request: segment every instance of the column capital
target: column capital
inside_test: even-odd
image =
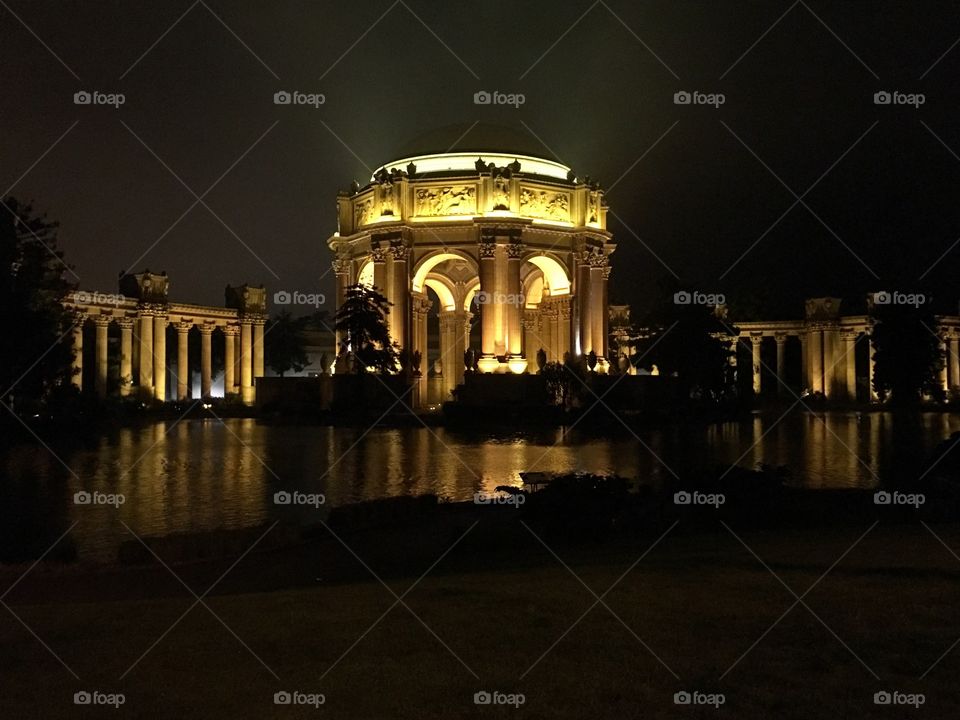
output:
[[[331,262],[335,274],[349,274],[351,260],[346,257],[339,257]]]
[[[519,260],[522,256],[525,247],[523,243],[517,240],[509,243],[506,247],[507,254],[507,258],[512,260],[513,259]]]
[[[763,335],[762,330],[758,332],[750,332],[750,338],[752,345],[760,345],[763,339]]]
[[[370,256],[373,262],[379,264],[385,263],[387,258],[387,253],[386,249],[378,245],[371,248]]]
[[[122,317],[120,318],[116,318],[116,322],[121,329],[132,330],[134,323],[135,318],[127,317]]]
[[[414,294],[412,297],[412,309],[414,313],[425,314],[429,311],[433,304],[433,303],[427,296],[420,294]]]
[[[494,258],[496,250],[496,243],[489,238],[483,238],[478,245],[478,251],[480,259],[487,258]]]
[[[788,334],[784,332],[775,332],[774,337],[777,344],[780,345],[786,342],[788,337]]]
[[[110,315],[97,315],[92,317],[94,322],[97,327],[107,327],[113,319]]]
[[[240,331],[239,325],[226,325],[221,328],[226,336],[235,336],[239,335]]]
[[[172,324],[176,329],[180,333],[188,333],[190,329],[194,326],[194,322],[184,321],[180,321]]]
[[[407,262],[410,254],[410,248],[400,243],[396,243],[390,245],[390,252],[395,262]]]
[[[198,329],[202,335],[211,335],[216,327],[213,323],[205,322],[197,325]]]

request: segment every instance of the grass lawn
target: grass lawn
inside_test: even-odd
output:
[[[199,604],[168,632],[195,599],[168,574],[163,598],[84,603],[64,598],[11,604],[14,611],[81,679],[77,680],[9,611],[0,616],[1,718],[268,718],[662,718],[723,716],[738,718],[848,718],[957,717],[960,710],[960,645],[920,679],[960,636],[960,562],[925,527],[877,525],[803,599],[784,616],[797,599],[729,531],[686,536],[678,526],[623,577],[651,541],[553,548],[598,596],[623,576],[599,605],[589,590],[532,536],[514,558],[500,550],[486,557],[481,534],[464,540],[403,599],[406,609],[375,579],[331,582],[313,577],[314,587],[211,595],[203,600],[230,629]],[[801,596],[870,526],[737,533],[789,587]],[[75,707],[72,694],[80,689],[125,693],[121,709]],[[873,693],[883,690],[925,694],[922,709],[874,706]],[[674,705],[673,695],[680,690],[725,694],[723,708]],[[273,694],[280,690],[324,694],[321,708],[274,705]],[[483,690],[524,694],[520,708],[473,704],[474,693]],[[272,556],[253,553],[234,572],[266,572]],[[403,576],[390,575],[387,583],[400,596],[431,563]],[[960,553],[960,526],[932,526],[948,545]],[[449,542],[434,547],[433,558],[450,546]]]

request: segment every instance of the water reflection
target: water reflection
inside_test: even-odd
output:
[[[676,427],[638,432],[639,440],[625,431],[611,438],[557,430],[483,437],[441,428],[356,429],[262,425],[251,419],[182,421],[120,431],[90,450],[61,454],[70,471],[42,447],[17,447],[0,457],[0,561],[34,558],[75,521],[79,523],[69,536],[82,560],[114,560],[119,543],[132,538],[123,523],[140,535],[250,526],[277,519],[299,523],[313,523],[333,506],[383,496],[432,493],[460,501],[501,484],[518,483],[521,470],[613,472],[657,485],[674,475],[696,472],[715,465],[788,465],[796,484],[811,487],[874,487],[880,478],[897,485],[915,478],[918,466],[937,443],[960,428],[959,416],[937,413],[909,422],[886,414],[831,413],[763,416],[691,430]],[[319,511],[309,507],[275,506],[272,494],[282,489],[326,494],[327,506]],[[127,501],[118,508],[73,505],[73,494],[80,490],[123,494]]]

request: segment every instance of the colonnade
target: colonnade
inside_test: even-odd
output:
[[[200,363],[201,398],[211,397],[213,382],[213,333],[219,328],[224,344],[224,394],[238,394],[247,405],[255,401],[255,379],[264,376],[264,350],[263,345],[265,317],[259,314],[249,315],[221,308],[210,308],[208,314],[199,306],[161,306],[126,302],[130,307],[73,304],[78,320],[72,331],[74,349],[72,382],[80,389],[83,385],[83,328],[88,320],[95,325],[94,386],[99,397],[106,397],[108,390],[109,349],[109,326],[114,323],[119,327],[119,394],[163,402],[167,400],[168,373],[175,377],[176,399],[182,401],[190,398],[189,333],[194,327],[199,331],[201,352]],[[167,336],[168,326],[176,331],[176,352],[173,367],[168,367]],[[201,317],[204,313],[215,317]]]

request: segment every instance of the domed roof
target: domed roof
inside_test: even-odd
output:
[[[394,159],[453,152],[470,153],[496,152],[502,154],[514,154],[552,160],[550,154],[540,141],[525,129],[488,123],[477,122],[451,124],[422,133],[401,146]]]

